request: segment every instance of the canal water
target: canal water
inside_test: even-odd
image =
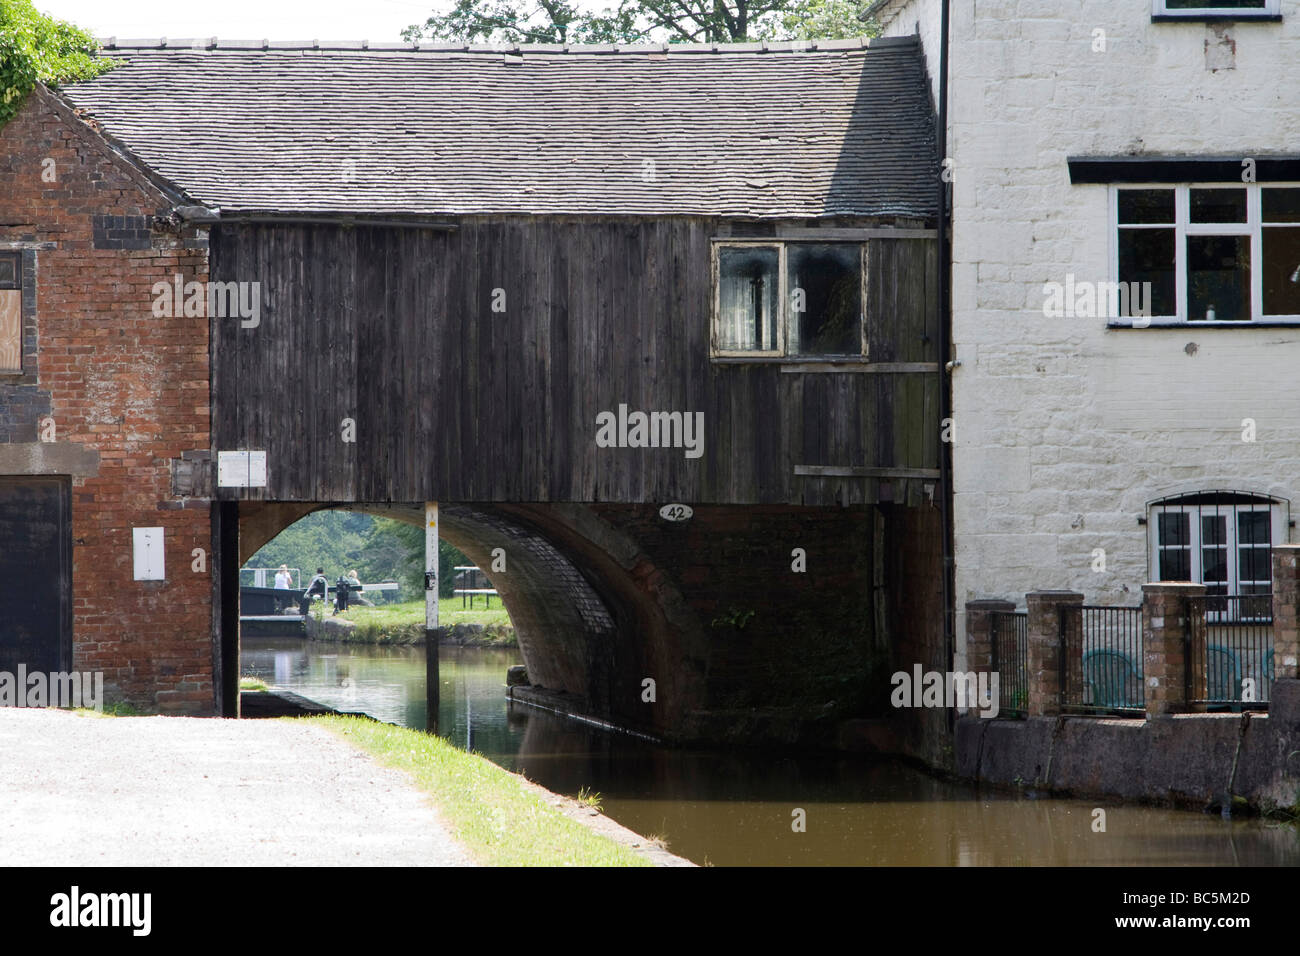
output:
[[[600,793],[604,813],[640,834],[662,837],[671,851],[703,865],[1300,865],[1300,828],[1257,820],[1224,820],[1216,815],[1060,799],[1035,799],[985,791],[941,780],[897,761],[875,761],[859,756],[774,756],[765,754],[674,750],[505,700],[505,669],[522,661],[515,650],[441,648],[440,732],[459,747],[474,751],[557,792],[575,797],[582,788]],[[424,730],[426,721],[424,648],[320,644],[297,639],[245,638],[241,671],[336,709],[363,712],[383,720]],[[1093,832],[1094,807],[1106,809],[1105,832]],[[806,832],[791,829],[795,809],[806,811]]]

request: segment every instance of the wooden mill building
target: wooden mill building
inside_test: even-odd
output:
[[[938,174],[932,105],[919,42],[910,38],[795,46],[438,48],[378,45],[109,43],[117,69],[55,93],[39,89],[0,135],[0,256],[14,260],[23,362],[1,386],[0,515],[6,540],[24,540],[25,495],[53,501],[41,526],[59,548],[5,548],[5,573],[18,573],[38,549],[48,593],[24,618],[27,645],[0,645],[3,661],[53,641],[65,663],[108,670],[109,691],[146,707],[233,714],[238,646],[233,601],[237,565],[292,521],[321,506],[343,506],[418,521],[425,500],[442,503],[442,533],[485,568],[500,547],[510,563],[493,581],[515,621],[532,680],[613,721],[684,737],[827,740],[888,709],[888,672],[916,660],[942,669]],[[161,528],[159,578],[139,580],[140,528]],[[690,505],[689,521],[663,520],[667,504]],[[59,426],[44,448],[37,421],[48,414]],[[45,154],[55,157],[58,183],[41,181]],[[642,701],[644,678],[657,680],[657,701]]]

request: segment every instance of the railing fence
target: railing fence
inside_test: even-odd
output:
[[[1101,715],[1141,716],[1145,714],[1145,697],[1143,673],[1142,608],[1074,605],[1060,607],[1059,644],[1061,712]]]

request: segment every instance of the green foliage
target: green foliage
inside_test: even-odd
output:
[[[753,609],[742,611],[732,607],[728,612],[713,619],[710,626],[716,627],[731,626],[739,630],[743,630],[749,621],[756,613]]]
[[[68,23],[46,16],[35,9],[31,0],[0,0],[0,127],[13,117],[37,82],[53,85],[63,80],[82,80],[91,78],[115,66],[117,61],[94,56],[99,46],[90,34]]]
[[[408,41],[423,39],[460,42],[549,43],[740,42],[758,40],[838,39],[877,35],[875,22],[858,20],[869,0],[620,0],[617,6],[587,13],[565,0],[498,0],[453,0],[447,12],[436,12],[423,23],[410,26],[401,35]]]
[[[422,528],[389,519],[345,511],[322,511],[313,513],[293,524],[253,555],[247,566],[277,568],[282,564],[302,570],[301,586],[305,587],[317,567],[323,567],[331,584],[340,574],[356,569],[363,584],[395,580],[403,586],[399,596],[408,601],[423,596],[424,541]],[[452,567],[471,563],[459,550],[443,539],[439,543],[439,597],[451,597],[455,585]]]
[[[782,32],[780,36],[760,36],[759,39],[792,39],[803,40],[826,39],[851,39],[865,36],[872,37],[879,35],[879,28],[874,20],[862,21],[858,17],[868,4],[851,0],[791,0],[780,20]]]

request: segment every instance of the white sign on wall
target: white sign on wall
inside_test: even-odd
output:
[[[267,459],[265,451],[218,451],[218,487],[267,487]]]
[[[135,527],[133,534],[134,580],[164,580],[164,529],[160,527]]]

